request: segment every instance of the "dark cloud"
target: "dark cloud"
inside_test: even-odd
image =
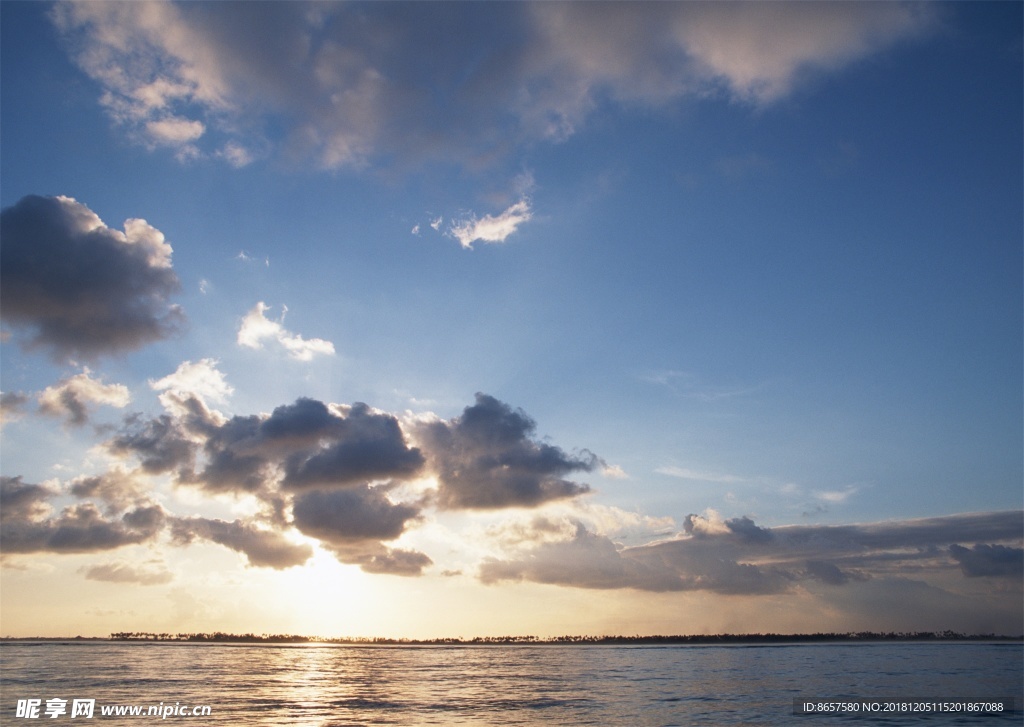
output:
[[[419,515],[419,509],[409,505],[392,503],[387,497],[382,487],[369,487],[365,485],[356,488],[326,492],[322,491],[310,491],[296,496],[293,505],[293,514],[296,527],[305,534],[333,544],[365,540],[393,540],[402,534],[409,523],[415,521]]]
[[[251,565],[282,569],[304,564],[313,554],[309,545],[291,543],[280,532],[260,529],[253,524],[237,520],[232,522],[199,517],[173,519],[171,526],[172,539],[179,545],[186,545],[196,539],[206,540],[222,545],[245,555]]]
[[[396,418],[388,414],[372,412],[365,404],[355,403],[344,417],[332,417],[333,426],[326,446],[311,453],[296,453],[289,457],[286,464],[285,487],[299,489],[308,487],[347,486],[368,480],[388,478],[404,479],[417,475],[424,463],[424,458],[417,448],[409,448]],[[272,425],[282,425],[282,418],[272,417],[264,425],[264,429]],[[300,399],[295,405],[310,401]],[[295,416],[286,420],[291,423]]]
[[[419,425],[417,435],[440,482],[440,504],[445,508],[494,509],[509,507],[534,507],[549,501],[572,497],[588,492],[590,486],[563,479],[564,475],[577,471],[592,471],[600,461],[592,454],[570,455],[557,447],[532,439],[536,424],[521,410],[513,410],[506,404],[488,395],[477,393],[475,405],[464,408],[463,415],[450,421],[438,421]]]
[[[331,408],[319,401],[301,397],[294,404],[279,406],[269,415],[236,416],[217,422],[208,412],[198,410],[177,418],[164,417],[132,428],[107,444],[113,451],[136,452],[151,469],[182,467],[178,480],[212,492],[267,492],[280,485],[289,489],[353,487],[375,479],[404,479],[418,474],[425,460],[419,450],[409,447],[395,416],[377,412],[359,402],[349,407]],[[191,464],[198,439],[205,459],[197,472],[184,472],[184,465]]]
[[[725,520],[723,523],[725,531],[708,530],[707,522],[702,516],[695,514],[688,514],[684,520],[683,529],[686,534],[696,537],[727,537],[732,540],[749,543],[766,543],[772,539],[772,534],[770,530],[758,526],[747,516]]]
[[[105,518],[93,503],[84,503],[63,509],[59,517],[42,520],[13,518],[5,519],[0,530],[0,548],[6,553],[25,553],[40,552],[63,553],[83,553],[110,550],[126,545],[141,543],[152,539],[162,528],[166,515],[160,507],[155,505],[142,507],[126,512],[120,517]]]
[[[6,476],[0,476],[0,522],[34,521],[44,517],[52,510],[47,500],[57,494],[56,490],[43,485],[24,483],[21,476],[12,477]]]
[[[848,583],[851,579],[860,580],[865,579],[862,575],[845,571],[836,566],[835,564],[818,560],[809,560],[806,564],[804,574],[808,577],[815,579],[829,585],[839,586]]]
[[[168,303],[168,297],[181,287],[170,263],[171,249],[160,232],[142,220],[127,220],[124,232],[109,228],[87,207],[70,198],[29,196],[0,212],[0,314],[6,324],[29,331],[28,345],[46,348],[58,362],[75,357],[91,358],[128,351],[171,335],[184,320],[180,309]]]
[[[420,520],[420,509],[412,505],[391,502],[387,496],[385,486],[370,487],[364,484],[359,487],[327,491],[314,490],[296,495],[293,504],[294,525],[303,533],[316,538],[343,563],[358,565],[368,573],[410,576],[419,576],[433,561],[423,553],[388,547],[379,542],[397,539],[410,524]]]
[[[959,563],[962,573],[968,577],[996,577],[1021,579],[1024,575],[1024,549],[1000,545],[980,544],[974,545],[971,549],[955,544],[949,546],[949,554]]]
[[[138,457],[141,468],[148,474],[158,474],[179,470],[190,470],[199,446],[184,430],[179,421],[167,414],[143,422],[136,414],[128,418],[122,431],[112,439],[105,443],[105,447],[113,454],[120,456],[132,454]]]
[[[995,512],[848,526],[805,526],[762,528],[746,517],[723,521],[692,515],[686,519],[684,536],[643,546],[620,548],[607,538],[588,532],[581,525],[572,539],[542,543],[516,559],[486,561],[479,574],[483,581],[524,580],[587,588],[631,588],[654,591],[705,590],[723,594],[767,594],[787,591],[800,580],[811,579],[836,587],[902,572],[936,572],[950,569],[947,553],[958,562],[965,576],[992,576],[1021,577],[1023,551],[1018,545],[1024,537],[1021,512]],[[954,543],[980,540],[1004,540],[1015,545],[980,543],[970,549]]]

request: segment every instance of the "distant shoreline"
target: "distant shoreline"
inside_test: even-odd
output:
[[[335,638],[281,634],[178,633],[117,632],[106,637],[0,637],[0,643],[33,642],[80,642],[194,644],[198,643],[294,645],[303,644],[357,646],[474,646],[625,645],[742,645],[836,643],[921,642],[979,642],[1024,643],[1024,635],[968,634],[945,631],[941,632],[873,632],[793,634],[716,634],[712,635],[594,636],[581,635],[551,637],[519,636],[419,639],[376,637],[343,637]]]

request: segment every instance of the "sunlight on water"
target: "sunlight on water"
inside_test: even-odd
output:
[[[887,644],[767,646],[486,646],[390,647],[318,645],[133,644],[128,643],[4,643],[2,647],[2,724],[34,723],[15,718],[18,700],[39,699],[44,710],[48,699],[96,699],[96,724],[137,726],[158,720],[171,723],[253,725],[531,725],[834,724],[854,721],[863,724],[1020,724],[1020,715],[988,716],[926,715],[894,718],[793,715],[793,699],[1016,699],[1021,701],[1022,647],[1014,644]],[[209,705],[209,717],[146,716],[148,706],[172,707]],[[144,713],[135,717],[100,715],[101,706],[140,705]],[[45,723],[79,723],[66,714]]]

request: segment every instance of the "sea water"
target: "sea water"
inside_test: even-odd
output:
[[[200,725],[645,725],[1021,724],[1024,669],[1022,645],[1005,643],[895,643],[644,646],[564,645],[380,646],[169,643],[69,641],[0,643],[0,725],[63,724],[133,725],[168,723]],[[973,704],[1016,699],[1016,712],[983,715],[966,711],[910,714],[883,710],[899,704]],[[794,704],[848,704],[858,699],[856,711],[830,714],[796,714]]]

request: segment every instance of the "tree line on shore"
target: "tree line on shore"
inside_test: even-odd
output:
[[[323,637],[286,634],[234,634],[221,632],[195,633],[114,632],[109,635],[110,640],[127,641],[250,643],[291,644],[311,643],[353,645],[409,645],[440,646],[444,645],[585,644],[607,645],[790,643],[881,641],[937,641],[996,640],[1021,641],[1023,637],[991,634],[965,634],[947,630],[939,632],[825,632],[802,634],[761,633],[697,635],[600,635],[567,635],[548,637],[506,635],[466,638],[458,637],[423,639],[377,637]]]

